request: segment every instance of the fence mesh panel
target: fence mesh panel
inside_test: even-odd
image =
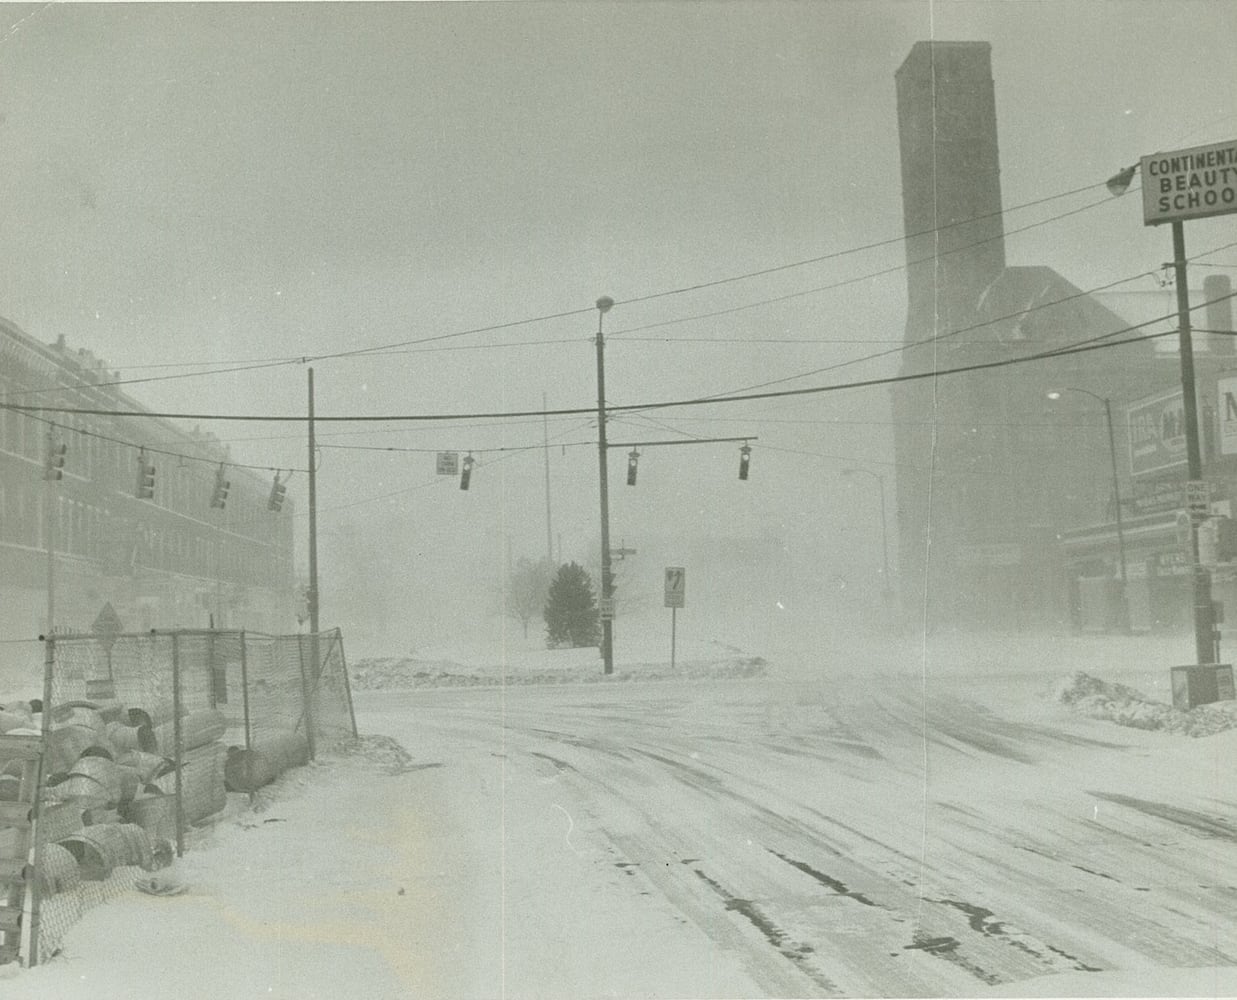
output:
[[[145,872],[183,850],[187,832],[226,806],[225,765],[237,751],[294,764],[356,735],[341,632],[277,636],[242,632],[187,630],[138,634],[55,635],[47,668],[45,718],[50,720],[42,780],[39,787],[38,856],[39,915],[36,963],[56,954],[68,929],[89,909],[130,889]]]

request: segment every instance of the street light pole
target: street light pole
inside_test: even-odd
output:
[[[1104,407],[1109,447],[1113,496],[1115,509],[1115,524],[1117,537],[1120,580],[1119,626],[1122,631],[1130,631],[1130,621],[1128,599],[1128,583],[1127,562],[1122,509],[1123,504],[1120,489],[1117,454],[1111,404],[1110,399],[1084,389],[1072,387],[1048,393],[1050,399],[1057,399],[1064,390],[1081,393],[1099,401]]]
[[[887,514],[886,509],[885,484],[884,477],[879,474],[866,469],[858,468],[849,468],[842,470],[842,475],[847,476],[863,474],[873,477],[878,482],[880,499],[882,536],[882,595],[887,613],[892,611],[893,591],[891,583],[888,550]]]
[[[603,317],[615,304],[611,298],[603,296],[597,300],[598,320],[596,343],[598,405],[598,438],[599,460],[601,553],[601,605],[603,674],[613,674],[613,620],[611,563],[608,500],[608,475],[604,365]]]
[[[1129,631],[1131,626],[1128,601],[1128,577],[1126,552],[1123,523],[1122,501],[1119,482],[1117,457],[1111,403],[1108,398],[1103,398],[1108,435],[1115,511],[1115,524],[1117,536],[1121,588],[1120,603],[1120,626],[1123,631]]]

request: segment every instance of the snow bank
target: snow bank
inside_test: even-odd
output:
[[[1154,701],[1138,690],[1118,683],[1107,682],[1078,670],[1073,675],[1058,682],[1053,688],[1053,699],[1080,714],[1092,718],[1110,720],[1120,725],[1149,730],[1155,730],[1195,737],[1208,736],[1237,727],[1237,702],[1227,701],[1198,706],[1187,712],[1162,702]]]
[[[543,663],[532,666],[507,662],[494,664],[463,664],[450,660],[424,660],[413,658],[383,658],[359,660],[350,665],[350,677],[353,688],[360,690],[472,686],[524,685],[699,679],[737,679],[763,676],[768,665],[762,657],[732,655],[677,663],[672,669],[667,662],[621,664],[609,675],[604,675],[595,649],[589,649],[587,657],[569,656],[555,659],[555,652],[548,653]],[[563,653],[580,653],[576,650]]]

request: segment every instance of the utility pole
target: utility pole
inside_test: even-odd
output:
[[[546,395],[543,391],[543,432],[546,514],[547,546],[547,565],[551,567],[555,566],[551,513],[551,495],[550,460],[548,438],[548,423]]]
[[[1189,510],[1196,654],[1197,666],[1218,664],[1219,639],[1215,624],[1216,610],[1212,600],[1210,572],[1200,561],[1199,527],[1209,515],[1209,484],[1203,480],[1184,235],[1184,220],[1237,213],[1236,186],[1229,179],[1229,171],[1213,171],[1201,169],[1216,162],[1230,162],[1237,153],[1237,140],[1198,147],[1152,154],[1124,168],[1106,182],[1110,193],[1120,196],[1127,190],[1136,172],[1142,171],[1143,221],[1147,226],[1171,223],[1178,316],[1179,348],[1188,470],[1185,504]]]
[[[319,594],[317,544],[315,412],[314,407],[314,372],[311,366],[308,370],[308,464],[309,548],[308,552],[309,574],[307,601],[311,635],[312,677],[316,680],[318,673]]]
[[[1188,477],[1190,481],[1201,481],[1203,476],[1198,419],[1197,402],[1183,224],[1179,218],[1171,222],[1179,332],[1179,348],[1187,449]],[[1212,598],[1210,573],[1200,559],[1199,529],[1205,516],[1192,512],[1190,516],[1196,653],[1198,664],[1215,663],[1218,657],[1217,644],[1214,632],[1214,609]]]
[[[599,478],[600,488],[601,568],[601,593],[602,645],[603,673],[608,675],[613,673],[613,604],[609,531],[608,490],[608,476],[604,366],[603,316],[615,305],[611,298],[604,296],[597,300],[598,324],[596,339],[598,402]]]
[[[47,636],[54,634],[55,611],[55,555],[58,512],[56,480],[51,471],[51,457],[56,444],[54,424],[49,424],[47,435],[48,468],[45,474],[46,483],[45,502],[45,536],[46,546]]]

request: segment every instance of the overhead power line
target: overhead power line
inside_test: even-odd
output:
[[[618,330],[608,335],[608,339],[620,338],[629,333],[645,331],[697,320],[717,317],[794,299],[859,283],[906,270],[908,267],[930,262],[934,259],[964,252],[987,243],[994,242],[1089,210],[1112,201],[1110,197],[1091,202],[1080,207],[1016,229],[1010,230],[964,245],[907,262],[822,285],[724,309]]]
[[[725,284],[780,272],[797,267],[819,263],[849,255],[895,244],[911,239],[943,232],[957,227],[964,226],[1019,210],[1102,187],[1104,183],[1096,183],[969,218],[964,220],[884,239],[870,243],[794,262],[774,266],[724,278],[617,301],[616,305],[632,304],[715,287]],[[1070,212],[1053,218],[1061,218],[1074,213]],[[1090,205],[1075,211],[1081,211],[1094,205]]]
[[[631,412],[699,405],[716,405],[764,399],[799,396],[878,386],[1005,367],[1101,349],[1109,349],[1176,335],[1174,330],[1131,337],[1122,336],[1176,317],[1174,312],[1058,348],[1015,357],[906,374],[812,387],[610,406],[609,412]],[[87,408],[31,406],[24,404],[0,403],[0,408],[23,412],[169,419],[307,423],[307,415],[277,415],[123,411]],[[515,411],[495,411],[472,413],[315,416],[315,423],[426,422],[475,419],[510,419],[546,416],[576,416],[593,414],[594,407],[569,408]],[[1207,302],[1190,306],[1190,311],[1206,308]],[[1237,293],[1231,293],[1212,302],[1233,298]]]
[[[1068,296],[938,334],[915,341],[906,342],[890,348],[807,371],[739,388],[715,397],[720,398],[734,394],[746,393],[795,380],[811,377],[902,352],[914,348],[938,344],[944,340],[981,329],[1108,290],[1119,285],[1137,280],[1155,272],[1142,272],[1087,290],[1080,290]],[[1220,252],[1237,245],[1236,241],[1202,252],[1190,261]],[[1164,319],[1176,319],[1176,312]]]
[[[421,345],[592,313],[592,306],[387,344],[328,353],[221,363],[227,367],[194,372],[80,383],[80,388],[103,388],[238,373],[354,357],[378,356]],[[1102,186],[1095,183],[956,222],[792,262],[687,286],[620,300],[617,304],[633,304],[718,286],[838,258],[966,225],[1084,192]],[[736,307],[727,310],[685,317],[615,332],[615,336],[713,317],[833,289],[905,269],[908,264],[901,265],[827,285]],[[1111,199],[1104,199],[948,252],[956,253],[989,241],[1041,226],[1095,207]],[[535,346],[567,342],[546,340],[477,345],[453,349],[478,349]],[[7,398],[60,390],[63,386],[52,386],[42,389],[29,389],[3,394]],[[177,367],[173,362],[139,367]],[[187,362],[180,364],[198,366],[211,363]]]

